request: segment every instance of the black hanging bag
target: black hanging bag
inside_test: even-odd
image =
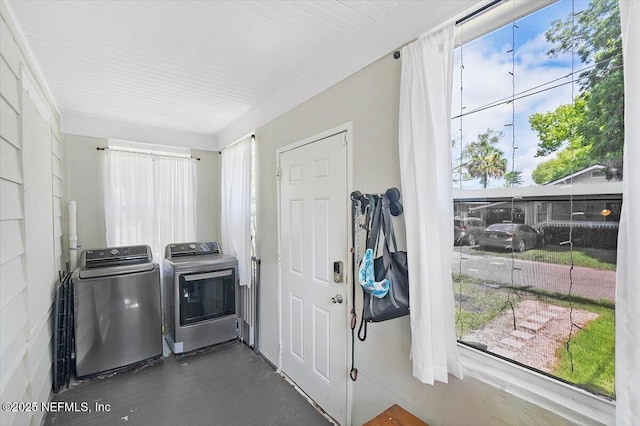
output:
[[[390,203],[386,196],[382,196],[376,207],[371,222],[371,232],[367,246],[377,252],[380,236],[382,239],[383,255],[374,259],[374,273],[376,282],[386,279],[390,281],[389,291],[384,297],[379,298],[364,290],[363,310],[362,319],[366,322],[380,322],[404,316],[409,314],[409,289],[407,255],[406,251],[398,251],[389,209]],[[366,329],[364,337],[359,336],[362,341],[366,337]],[[393,246],[393,252],[390,247],[391,242]]]

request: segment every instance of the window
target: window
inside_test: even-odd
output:
[[[614,378],[614,333],[616,248],[622,196],[623,110],[622,59],[618,2],[614,0],[587,1],[560,1],[523,16],[514,1],[498,6],[517,19],[478,38],[467,40],[456,49],[453,92],[452,133],[455,244],[453,265],[458,342],[600,396],[615,399]],[[462,25],[459,33],[479,33]]]
[[[165,245],[175,242],[192,241],[196,239],[196,161],[188,153],[171,151],[164,147],[125,141],[110,141],[110,146],[105,155],[104,192],[106,231],[106,242],[108,246],[134,245],[141,244],[150,245],[156,260],[164,258]]]

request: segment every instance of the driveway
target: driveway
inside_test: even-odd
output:
[[[517,286],[539,288],[547,291],[567,294],[570,293],[594,300],[605,299],[615,302],[615,271],[602,270],[575,266],[570,274],[570,266],[536,261],[524,260],[493,256],[489,254],[472,254],[455,249],[452,262],[452,271],[454,276],[460,272],[465,275],[480,279]]]

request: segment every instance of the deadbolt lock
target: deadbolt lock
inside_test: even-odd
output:
[[[333,262],[333,279],[335,283],[339,283],[343,282],[343,262],[341,261],[337,261]]]

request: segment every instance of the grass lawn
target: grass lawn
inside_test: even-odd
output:
[[[556,350],[557,361],[554,369],[551,374],[592,392],[614,398],[615,362],[615,303],[605,300],[595,301],[578,296],[569,297],[565,294],[553,293],[538,289],[528,289],[520,291],[555,305],[598,313],[599,317],[588,324],[585,328],[577,330],[572,337],[570,347],[571,355],[567,350],[562,343]],[[573,356],[573,372],[571,368],[571,360]]]
[[[508,299],[509,293],[508,289],[497,288],[498,286],[472,277],[462,276],[460,280],[454,276],[454,291],[456,314],[456,335],[459,340],[464,340],[468,332],[479,329],[500,315],[507,306],[504,302]],[[518,300],[517,297],[511,297],[515,304]],[[515,293],[511,291],[512,295]]]
[[[616,264],[615,251],[609,250],[599,250],[579,248],[573,248],[573,265],[606,270],[616,270]],[[553,246],[543,249],[534,249],[528,250],[523,253],[515,252],[513,254],[517,259],[529,260],[550,263],[567,265],[571,264],[571,254],[568,248],[562,247]],[[496,250],[487,251],[474,247],[470,252],[486,253],[493,256],[506,257],[510,258],[512,254],[510,251]]]
[[[519,289],[510,289],[506,286],[467,276],[454,276],[454,290],[456,313],[456,332],[458,340],[463,340],[469,332],[480,329],[500,315],[505,309],[509,309],[505,303],[509,297],[516,306],[521,297],[532,298],[559,306],[589,311],[599,314],[598,318],[589,323],[586,327],[574,333],[571,340],[570,348],[573,359],[573,372],[571,366],[571,356],[562,342],[556,350],[557,362],[551,374],[578,386],[599,394],[614,398],[614,381],[615,361],[614,357],[615,339],[615,329],[614,325],[615,309],[614,303],[609,301],[593,301],[577,296],[569,297],[565,294],[554,293],[534,288]]]
[[[554,375],[596,393],[602,394],[614,399],[615,359],[614,311],[610,309],[596,308],[588,310],[599,313],[600,317],[591,322],[584,328],[573,335],[570,346],[571,356],[564,346],[558,348],[556,354],[558,358],[556,366],[553,372]],[[573,372],[571,368],[571,358],[573,358]],[[587,307],[580,307],[580,309],[587,309]]]

